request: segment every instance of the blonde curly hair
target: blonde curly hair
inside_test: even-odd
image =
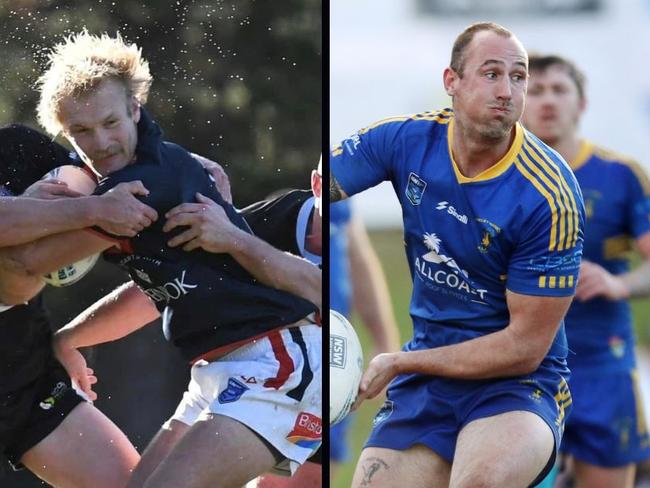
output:
[[[83,31],[65,38],[64,42],[57,44],[48,55],[48,68],[39,79],[37,84],[40,96],[37,112],[38,121],[49,134],[56,136],[61,132],[62,126],[59,117],[60,103],[65,97],[82,95],[93,89],[102,81],[111,78],[123,81],[129,100],[132,95],[142,105],[146,102],[152,81],[148,63],[142,58],[141,49],[135,44],[127,44],[117,32],[115,39],[105,34],[98,36],[89,34],[85,28]]]

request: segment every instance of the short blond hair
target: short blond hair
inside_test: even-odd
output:
[[[120,80],[125,86],[127,98],[134,97],[142,105],[146,102],[152,81],[148,63],[142,58],[141,49],[135,44],[127,44],[118,32],[114,38],[104,34],[98,36],[89,34],[85,29],[81,32],[65,38],[64,42],[57,44],[48,55],[48,68],[38,81],[38,88],[40,92],[40,98],[37,110],[38,121],[46,131],[55,136],[63,129],[59,117],[60,103],[65,97],[82,95],[97,87],[100,82],[108,78]]]

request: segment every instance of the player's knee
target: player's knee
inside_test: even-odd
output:
[[[472,470],[468,470],[463,473],[456,479],[452,479],[449,486],[451,488],[500,488],[504,486],[512,486],[507,482],[508,478],[507,473],[502,472],[499,467],[491,465],[492,466],[482,466]]]

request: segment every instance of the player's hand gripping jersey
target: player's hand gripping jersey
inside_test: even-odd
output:
[[[586,210],[586,236],[584,246],[584,258],[598,264],[614,275],[619,275],[629,271],[628,251],[632,249],[632,242],[650,230],[650,182],[638,164],[623,157],[583,141],[580,153],[572,165],[583,192]],[[566,317],[567,331],[571,352],[569,359],[575,358],[580,367],[597,368],[609,371],[627,371],[635,366],[633,346],[634,342],[630,304],[625,300],[615,301],[602,298],[596,298],[586,302],[574,301]]]
[[[582,252],[584,212],[581,194],[573,174],[561,157],[517,123],[513,144],[502,160],[476,177],[468,178],[461,174],[451,156],[451,141],[454,121],[453,110],[447,110],[386,119],[363,130],[332,149],[331,171],[347,195],[352,195],[386,180],[391,181],[402,207],[407,258],[414,286],[410,310],[414,325],[414,339],[406,346],[406,350],[427,348],[456,343],[502,329],[510,323],[505,290],[527,295],[566,296],[574,294]],[[567,352],[565,333],[561,327],[545,360],[562,364]]]
[[[315,305],[291,294],[262,285],[258,282],[228,254],[213,254],[200,249],[189,252],[167,246],[167,241],[176,234],[162,232],[165,219],[161,218],[134,238],[119,241],[120,249],[116,254],[107,251],[106,255],[126,268],[132,278],[156,304],[162,315],[164,335],[177,346],[188,360],[193,360],[210,351],[240,342],[277,328],[294,323],[316,311]],[[177,145],[162,141],[162,132],[143,109],[138,129],[137,161],[101,180],[95,193],[103,194],[121,182],[140,180],[151,193],[142,200],[162,216],[173,207],[186,202],[194,202],[197,191],[222,205],[230,219],[240,228],[250,233],[247,223],[231,205],[224,201],[205,170],[186,150]]]

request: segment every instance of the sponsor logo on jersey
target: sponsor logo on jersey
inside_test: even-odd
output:
[[[462,215],[458,213],[454,206],[450,206],[448,201],[441,201],[435,206],[436,210],[445,210],[450,215],[454,217],[460,222],[464,224],[468,224],[468,219],[467,215],[463,214]]]
[[[231,403],[239,400],[241,397],[249,388],[241,382],[234,377],[229,378],[227,387],[219,394],[218,399],[219,403]]]
[[[373,424],[375,426],[389,418],[392,414],[394,409],[394,403],[390,400],[386,400],[382,406],[373,419]]]
[[[322,418],[308,412],[300,412],[297,417],[295,423],[291,432],[287,435],[287,439],[291,442],[301,447],[315,450],[321,444],[322,434]]]
[[[329,361],[330,367],[334,367],[344,369],[346,362],[346,341],[344,337],[334,335],[330,335],[330,357]]]
[[[185,282],[186,274],[186,270],[183,270],[180,278],[176,278],[172,281],[165,283],[164,285],[146,289],[143,291],[151,298],[157,302],[165,301],[166,302],[180,298],[180,297],[188,294],[190,290],[198,287],[198,284],[190,284]]]
[[[533,258],[528,261],[527,270],[535,271],[542,273],[553,272],[557,273],[562,272],[568,272],[577,271],[579,268],[582,256],[582,250],[570,254],[561,256],[553,255],[545,255]]]
[[[51,392],[49,397],[39,403],[39,407],[44,410],[48,410],[52,408],[55,404],[63,395],[68,388],[65,382],[58,382],[54,388]]]
[[[147,273],[141,270],[134,268],[133,269],[133,270],[138,277],[139,278],[144,281],[150,284],[154,284],[153,283],[151,279]]]
[[[425,233],[424,238],[424,243],[429,251],[421,257],[422,259],[416,258],[415,262],[415,266],[419,273],[419,276],[429,281],[458,291],[470,297],[474,296],[480,300],[471,299],[480,303],[485,303],[487,290],[475,288],[468,283],[469,276],[466,270],[460,268],[454,259],[441,253],[441,239],[434,233]],[[444,267],[441,269],[435,269],[429,263]]]
[[[350,137],[343,142],[344,149],[345,148],[350,156],[354,155],[357,148],[360,145],[361,141],[359,134],[355,134]]]
[[[427,183],[420,178],[417,174],[411,172],[409,175],[407,186],[405,193],[409,201],[414,205],[420,205],[425,188],[426,190]]]

